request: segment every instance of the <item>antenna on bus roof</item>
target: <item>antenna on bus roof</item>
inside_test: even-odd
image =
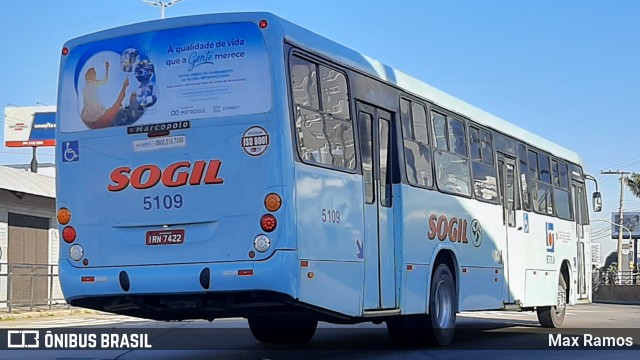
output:
[[[158,0],[141,0],[144,2],[151,5],[155,6],[159,6],[161,9],[161,19],[165,19],[165,8],[167,8],[174,5],[183,0],[172,0],[168,1]]]

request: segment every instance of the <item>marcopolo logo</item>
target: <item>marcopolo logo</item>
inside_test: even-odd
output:
[[[148,133],[165,132],[173,130],[178,130],[190,128],[190,121],[180,121],[174,122],[157,124],[143,125],[135,126],[131,126],[127,128],[127,134],[141,134]]]

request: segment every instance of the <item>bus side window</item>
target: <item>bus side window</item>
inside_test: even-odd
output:
[[[482,162],[488,165],[492,166],[494,165],[492,139],[491,134],[489,131],[482,129],[480,132],[481,149],[482,157]]]
[[[464,122],[460,120],[453,118],[448,118],[449,147],[449,151],[463,157],[467,157],[467,150],[465,132]]]
[[[549,215],[553,215],[555,211],[553,197],[552,195],[553,191],[549,159],[549,155],[542,153],[538,153],[538,163],[539,171],[537,184],[537,197],[539,206],[537,210],[541,213]]]
[[[473,185],[474,192],[476,199],[487,202],[494,203],[498,202],[498,187],[496,175],[496,170],[494,166],[492,138],[489,131],[471,125],[469,128],[469,134],[470,154],[472,167]]]
[[[427,121],[425,107],[418,103],[410,101],[406,99],[401,99],[401,119],[402,123],[404,148],[407,176],[409,184],[423,187],[433,187],[433,181],[431,151],[429,144]]]
[[[436,147],[434,150],[434,159],[437,183],[438,189],[445,192],[467,196],[471,196],[471,183],[469,165],[469,160],[467,155],[465,125],[461,120],[446,116],[438,112],[432,111],[431,116],[433,124]]]
[[[349,118],[348,98],[346,77],[342,73],[324,66],[320,65],[320,73],[323,110],[331,115],[342,118]]]
[[[316,65],[293,55],[291,58],[290,71],[290,76],[292,93],[295,104],[300,105],[319,110],[318,90],[316,80]]]
[[[304,162],[321,164],[339,169],[354,170],[356,166],[353,127],[349,114],[349,103],[346,76],[337,70],[302,59],[296,56],[290,56],[290,67],[291,95],[295,105],[297,143],[300,157]],[[318,73],[321,78],[321,99],[318,94]]]
[[[446,119],[445,115],[432,111],[431,116],[433,124],[435,141],[435,147],[444,150],[448,150],[447,144],[446,123]]]
[[[540,181],[545,182],[543,183],[551,184],[551,175],[549,161],[549,156],[545,154],[541,153],[538,154],[539,170],[539,177]]]
[[[523,209],[527,210],[531,210],[531,203],[529,193],[528,183],[527,178],[528,169],[527,156],[527,150],[525,145],[519,142],[518,147],[518,153],[519,165],[520,179]]]
[[[568,184],[569,183],[567,163],[556,160],[552,160],[552,168],[554,183],[554,199],[557,216],[562,219],[569,220],[573,220],[571,201]]]

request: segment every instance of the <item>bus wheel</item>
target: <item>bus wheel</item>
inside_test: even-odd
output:
[[[566,296],[567,286],[563,275],[561,274],[559,278],[558,291],[556,299],[556,306],[538,307],[537,312],[539,322],[542,327],[551,328],[557,328],[561,326],[565,318],[567,302],[566,301]]]
[[[436,346],[447,346],[452,340],[454,335],[456,316],[456,302],[457,297],[454,279],[450,269],[446,264],[439,264],[434,271],[431,282],[430,291],[429,313],[430,343]]]
[[[317,320],[303,319],[281,319],[273,317],[249,317],[248,321],[251,332],[256,340],[265,343],[306,343],[310,341],[316,332],[317,324]]]
[[[386,321],[388,332],[392,341],[399,345],[405,345],[416,346],[420,345],[437,346],[446,346],[453,340],[456,314],[456,292],[453,277],[449,268],[446,264],[439,264],[433,274],[430,289],[429,315],[407,315],[391,318]]]

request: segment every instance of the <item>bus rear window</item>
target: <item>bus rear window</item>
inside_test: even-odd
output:
[[[68,55],[63,58],[63,69],[61,77],[60,130],[64,132],[72,132],[121,126],[153,124],[217,117],[253,114],[267,112],[271,107],[271,82],[267,49],[261,32],[257,25],[252,23],[233,23],[229,24],[217,24],[153,31],[86,43],[72,48]]]

